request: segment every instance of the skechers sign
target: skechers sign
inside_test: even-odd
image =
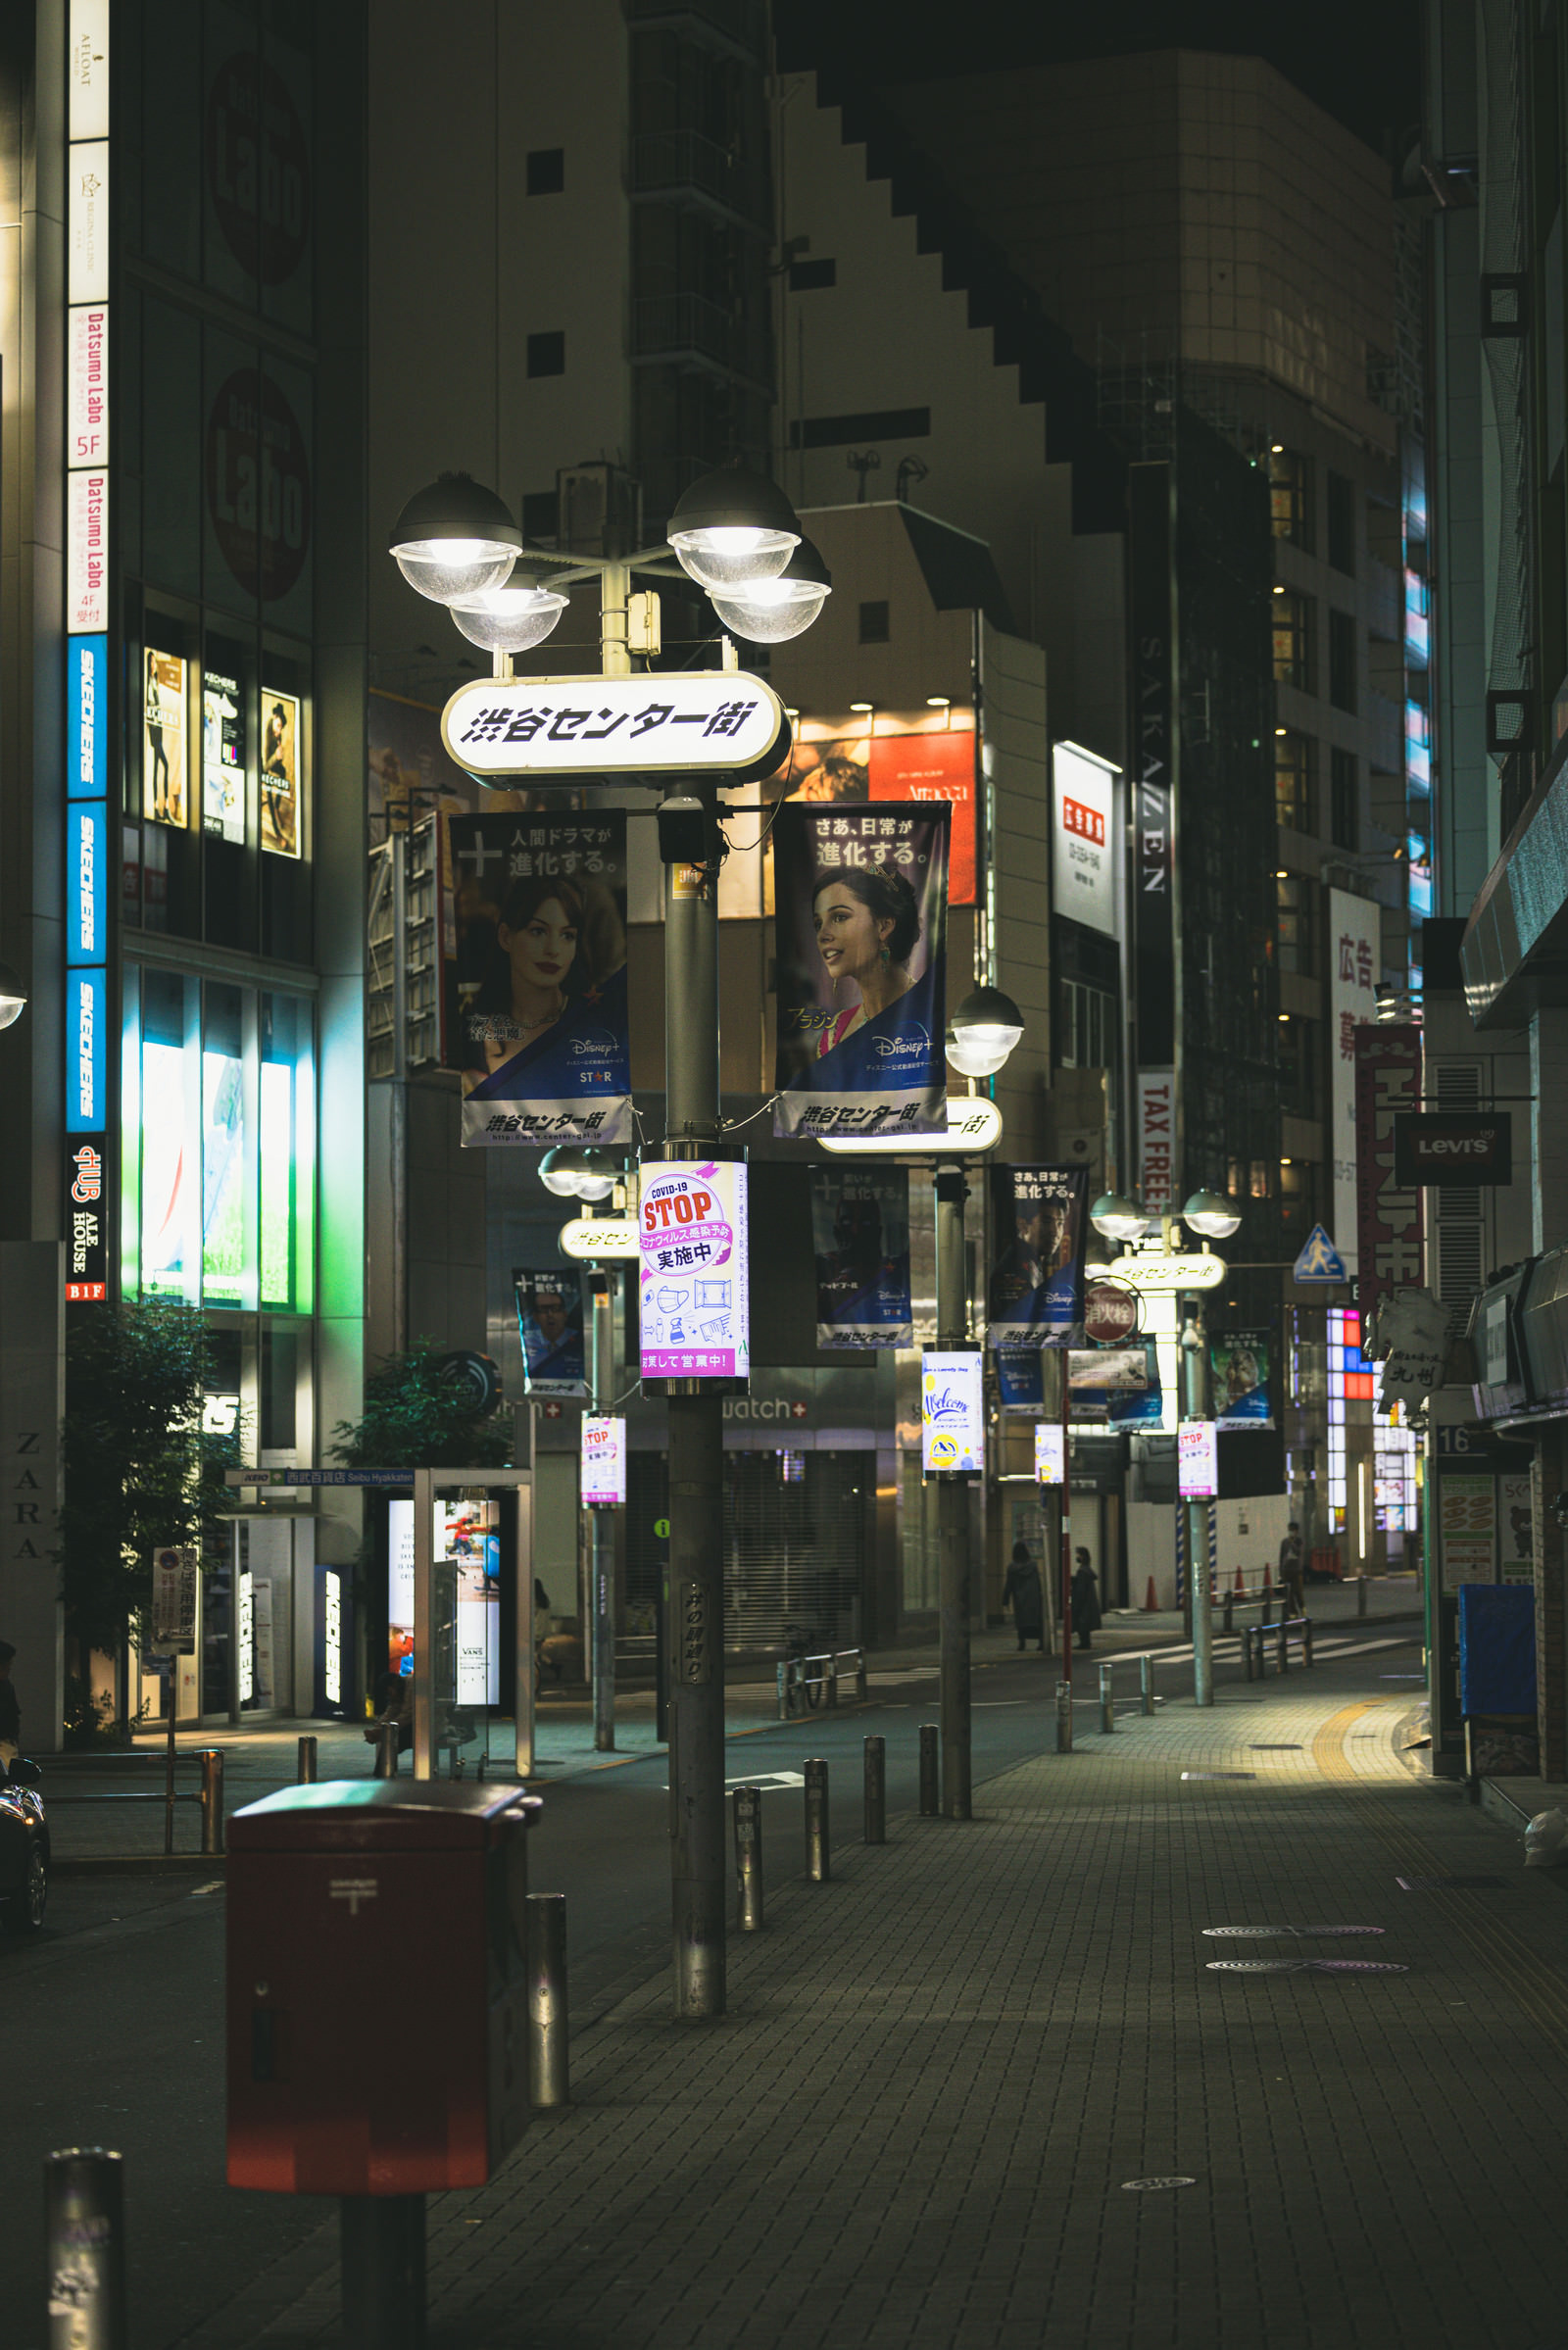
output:
[[[952,1352],[923,1352],[921,1372],[921,1432],[922,1471],[928,1473],[980,1475],[985,1461],[982,1385],[983,1354],[977,1348]]]
[[[68,643],[68,708],[67,773],[68,799],[98,799],[106,796],[108,709],[107,668],[107,637],[101,633],[72,637]]]
[[[490,679],[464,686],[447,702],[442,718],[442,739],[456,764],[483,780],[528,774],[593,779],[617,773],[648,775],[713,770],[740,778],[770,774],[790,751],[791,729],[782,705],[769,686],[754,676],[738,671],[623,676]]]
[[[1395,1183],[1401,1188],[1455,1186],[1506,1186],[1512,1181],[1511,1112],[1488,1114],[1399,1113],[1394,1118]]]
[[[106,975],[102,968],[70,970],[67,985],[67,1128],[72,1134],[94,1132],[105,1126],[105,1022]]]
[[[105,962],[109,826],[107,802],[77,802],[68,808],[67,961],[70,965]]]

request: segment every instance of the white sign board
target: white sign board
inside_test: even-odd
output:
[[[623,1506],[626,1499],[626,1421],[620,1416],[583,1414],[581,1425],[580,1496],[584,1506]]]
[[[578,1262],[637,1258],[640,1252],[638,1219],[630,1213],[577,1218],[563,1226],[558,1237],[563,1253]]]
[[[1053,750],[1054,843],[1053,910],[1110,937],[1119,936],[1121,849],[1116,813],[1118,770],[1070,743],[1056,743]]]
[[[100,302],[108,299],[110,266],[109,141],[102,139],[75,143],[70,150],[69,178],[69,235],[68,299],[72,304]]]
[[[977,1348],[949,1352],[923,1351],[921,1361],[921,1457],[923,1473],[981,1474],[984,1465],[983,1356]]]
[[[946,1135],[869,1134],[852,1138],[821,1135],[816,1138],[822,1149],[836,1154],[859,1155],[864,1153],[897,1154],[914,1161],[936,1154],[973,1155],[994,1148],[1003,1133],[1003,1118],[998,1106],[987,1096],[948,1098]]]
[[[442,713],[442,740],[457,765],[481,778],[535,774],[590,780],[615,773],[670,775],[705,769],[739,778],[770,774],[788,754],[792,732],[782,705],[769,686],[746,672],[676,672],[646,675],[495,679],[471,682],[455,692]]]
[[[1178,1486],[1180,1498],[1213,1498],[1218,1492],[1217,1428],[1211,1420],[1188,1420],[1180,1423],[1178,1430]]]
[[[641,1171],[639,1218],[640,1263],[639,1288],[641,1373],[646,1378],[746,1379],[750,1369],[746,1166],[734,1161],[651,1161]]]
[[[1175,1210],[1175,1071],[1167,1069],[1139,1069],[1137,1081],[1138,1157],[1141,1200],[1152,1218]]]
[[[68,136],[72,141],[107,139],[110,123],[109,56],[110,0],[70,0],[69,95]]]
[[[95,467],[70,472],[67,478],[67,630],[72,634],[98,634],[108,628],[109,475],[105,469]]]
[[[1329,890],[1329,1017],[1331,1204],[1329,1223],[1348,1275],[1357,1273],[1357,1220],[1354,1027],[1376,1020],[1378,980],[1381,968],[1381,910],[1376,903],[1338,889]]]
[[[105,465],[109,452],[108,356],[108,304],[100,303],[74,307],[68,314],[67,394],[67,464],[70,468]]]
[[[1226,1260],[1217,1254],[1200,1250],[1176,1250],[1167,1252],[1156,1249],[1123,1254],[1114,1260],[1114,1279],[1145,1294],[1165,1295],[1206,1290],[1220,1285],[1226,1277]]]
[[[1039,1421],[1035,1427],[1034,1464],[1036,1481],[1042,1486],[1060,1487],[1065,1483],[1065,1433],[1058,1422]]]
[[[195,1645],[198,1577],[197,1551],[192,1545],[159,1548],[153,1555],[152,1636],[149,1645],[155,1655],[191,1654]]]

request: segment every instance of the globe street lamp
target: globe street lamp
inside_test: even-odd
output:
[[[432,600],[450,603],[501,585],[507,579],[522,543],[521,534],[501,499],[462,472],[451,472],[408,501],[390,534],[390,550],[407,582]]]
[[[1142,1235],[1149,1223],[1147,1211],[1129,1197],[1115,1192],[1107,1192],[1097,1199],[1090,1209],[1090,1221],[1102,1238],[1119,1243],[1131,1243]]]
[[[945,1041],[946,1058],[961,1074],[974,1080],[995,1074],[1004,1063],[1024,1034],[1024,1016],[1010,997],[999,989],[987,986],[972,990],[953,1014]]]
[[[0,961],[0,1030],[8,1028],[20,1017],[27,1002],[26,989],[12,966]]]
[[[709,586],[709,592],[714,611],[727,629],[748,641],[768,644],[790,641],[815,621],[831,589],[831,575],[813,543],[803,538],[793,550],[783,572],[735,587]]]
[[[1242,1222],[1241,1212],[1228,1198],[1205,1188],[1193,1193],[1180,1211],[1182,1221],[1202,1239],[1222,1239],[1233,1237]]]

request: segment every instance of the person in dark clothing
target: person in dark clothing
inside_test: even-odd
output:
[[[1101,1626],[1102,1618],[1098,1590],[1098,1579],[1093,1569],[1088,1549],[1080,1546],[1075,1552],[1075,1568],[1071,1588],[1073,1623],[1077,1645],[1086,1650],[1092,1647],[1092,1633]]]
[[[1045,1649],[1043,1594],[1039,1571],[1025,1544],[1020,1541],[1014,1544],[1003,1595],[1004,1610],[1011,1605],[1019,1652],[1024,1651],[1028,1639],[1033,1639],[1043,1654]]]
[[[20,1750],[21,1741],[19,1702],[10,1677],[12,1664],[16,1654],[15,1645],[0,1640],[0,1749],[11,1748],[12,1754],[0,1753],[0,1764],[8,1765],[13,1753]]]

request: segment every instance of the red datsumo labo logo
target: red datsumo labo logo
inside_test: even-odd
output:
[[[1401,1113],[1395,1117],[1395,1183],[1403,1190],[1446,1185],[1500,1186],[1512,1181],[1511,1113],[1474,1114]]]

